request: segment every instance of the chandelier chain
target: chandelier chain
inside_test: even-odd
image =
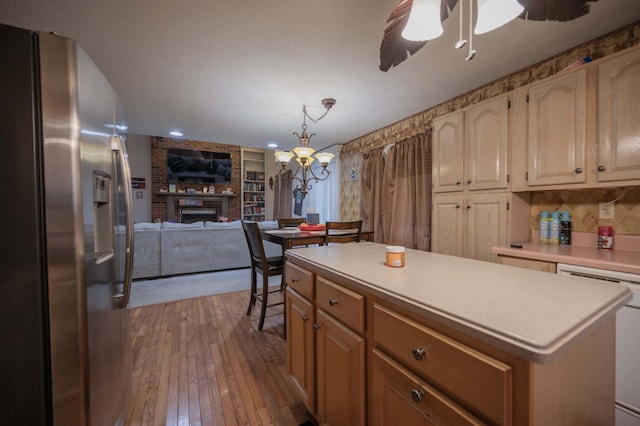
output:
[[[319,117],[316,119],[312,118],[308,113],[305,105],[303,105],[303,109],[304,117],[303,126],[306,126],[306,118],[309,118],[313,123],[317,123],[319,121],[327,115],[330,109],[331,108],[327,108],[323,114]]]

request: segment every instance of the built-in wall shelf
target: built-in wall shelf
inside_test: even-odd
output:
[[[266,151],[262,150],[258,150],[242,149],[242,176],[243,180],[242,191],[242,219],[249,221],[264,221],[266,218],[266,194],[265,190],[266,176]]]

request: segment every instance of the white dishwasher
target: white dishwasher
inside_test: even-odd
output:
[[[640,275],[626,273],[567,264],[557,263],[557,273],[607,281],[625,285],[633,291],[633,298],[623,308],[618,311],[616,319],[616,397],[615,426],[640,426]]]

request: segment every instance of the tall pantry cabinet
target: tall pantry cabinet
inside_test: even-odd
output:
[[[512,239],[528,240],[528,233],[521,230],[519,235],[513,235],[514,213],[526,219],[525,225],[528,230],[528,195],[508,193],[509,179],[508,167],[509,117],[509,96],[503,95],[434,120],[433,151],[432,252],[441,253],[494,262],[496,257],[491,252],[491,247],[505,244]],[[515,222],[523,223],[517,216]]]

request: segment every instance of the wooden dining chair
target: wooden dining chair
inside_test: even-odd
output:
[[[325,222],[325,241],[327,244],[332,243],[360,242],[360,237],[362,225],[362,220],[357,221],[345,221]]]
[[[268,296],[273,293],[282,293],[284,290],[284,280],[282,280],[280,285],[277,290],[269,290],[269,277],[279,275],[284,278],[284,256],[278,256],[267,257],[261,235],[259,227],[257,222],[250,222],[242,221],[242,225],[247,242],[251,259],[251,285],[249,305],[247,311],[247,315],[250,315],[257,301],[261,302],[261,309],[258,327],[258,330],[262,330],[265,318],[267,308],[272,306],[283,305],[284,301],[268,304]],[[257,274],[262,275],[262,289],[258,293],[257,284]]]
[[[277,220],[279,228],[294,227],[296,227],[302,223],[305,223],[305,218],[299,217],[301,218],[277,218]]]

